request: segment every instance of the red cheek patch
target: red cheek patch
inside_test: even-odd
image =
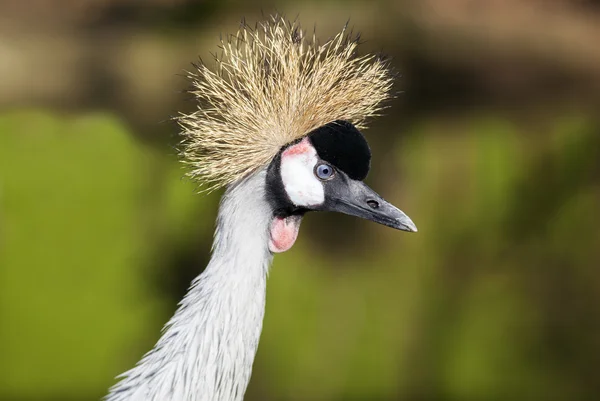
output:
[[[306,136],[303,140],[298,143],[294,145],[289,147],[282,153],[282,157],[286,157],[290,156],[303,154],[306,153],[310,153],[313,149],[313,148],[308,139]]]
[[[298,234],[302,216],[291,216],[286,218],[274,217],[272,224],[271,222],[269,248],[272,253],[280,253],[289,250],[295,242]]]

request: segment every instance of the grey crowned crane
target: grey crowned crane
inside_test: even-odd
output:
[[[418,231],[410,218],[363,183],[370,167],[370,148],[360,131],[366,119],[379,113],[382,102],[389,98],[393,79],[385,61],[373,55],[357,56],[355,51],[359,41],[345,28],[331,40],[319,45],[314,36],[308,38],[297,23],[277,16],[252,28],[243,23],[238,33],[222,41],[214,71],[200,63],[189,76],[193,85],[192,94],[200,101],[197,111],[176,117],[182,129],[182,156],[191,167],[189,176],[202,179],[208,190],[227,186],[219,207],[211,259],[203,273],[196,278],[153,349],[132,369],[120,376],[121,381],[111,389],[105,401],[241,401],[248,385],[261,331],[264,312],[267,274],[274,254],[290,249],[296,240],[302,218],[308,211],[335,211],[363,218],[404,231]]]

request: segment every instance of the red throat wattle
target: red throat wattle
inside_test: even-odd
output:
[[[290,249],[295,242],[298,235],[300,225],[302,217],[300,216],[290,216],[284,218],[278,217],[274,217],[270,228],[270,235],[269,248],[271,252],[276,253],[284,252]]]

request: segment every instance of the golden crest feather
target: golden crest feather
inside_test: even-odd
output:
[[[374,55],[356,56],[358,41],[346,28],[324,44],[319,44],[314,34],[308,39],[297,22],[289,22],[277,15],[251,29],[244,23],[237,33],[221,41],[221,54],[216,58],[216,67],[214,71],[202,63],[196,66],[196,71],[187,74],[193,85],[191,92],[199,102],[197,110],[190,114],[181,114],[176,118],[182,130],[182,154],[185,162],[192,166],[190,176],[201,180],[210,190],[233,183],[270,162],[283,146],[300,138],[319,127],[336,120],[346,120],[363,129],[366,119],[380,112],[382,102],[390,97],[393,78],[385,61]]]

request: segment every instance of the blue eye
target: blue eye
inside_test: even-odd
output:
[[[333,167],[327,164],[320,164],[316,166],[315,170],[315,174],[319,179],[323,180],[327,180],[333,177],[334,171]]]

